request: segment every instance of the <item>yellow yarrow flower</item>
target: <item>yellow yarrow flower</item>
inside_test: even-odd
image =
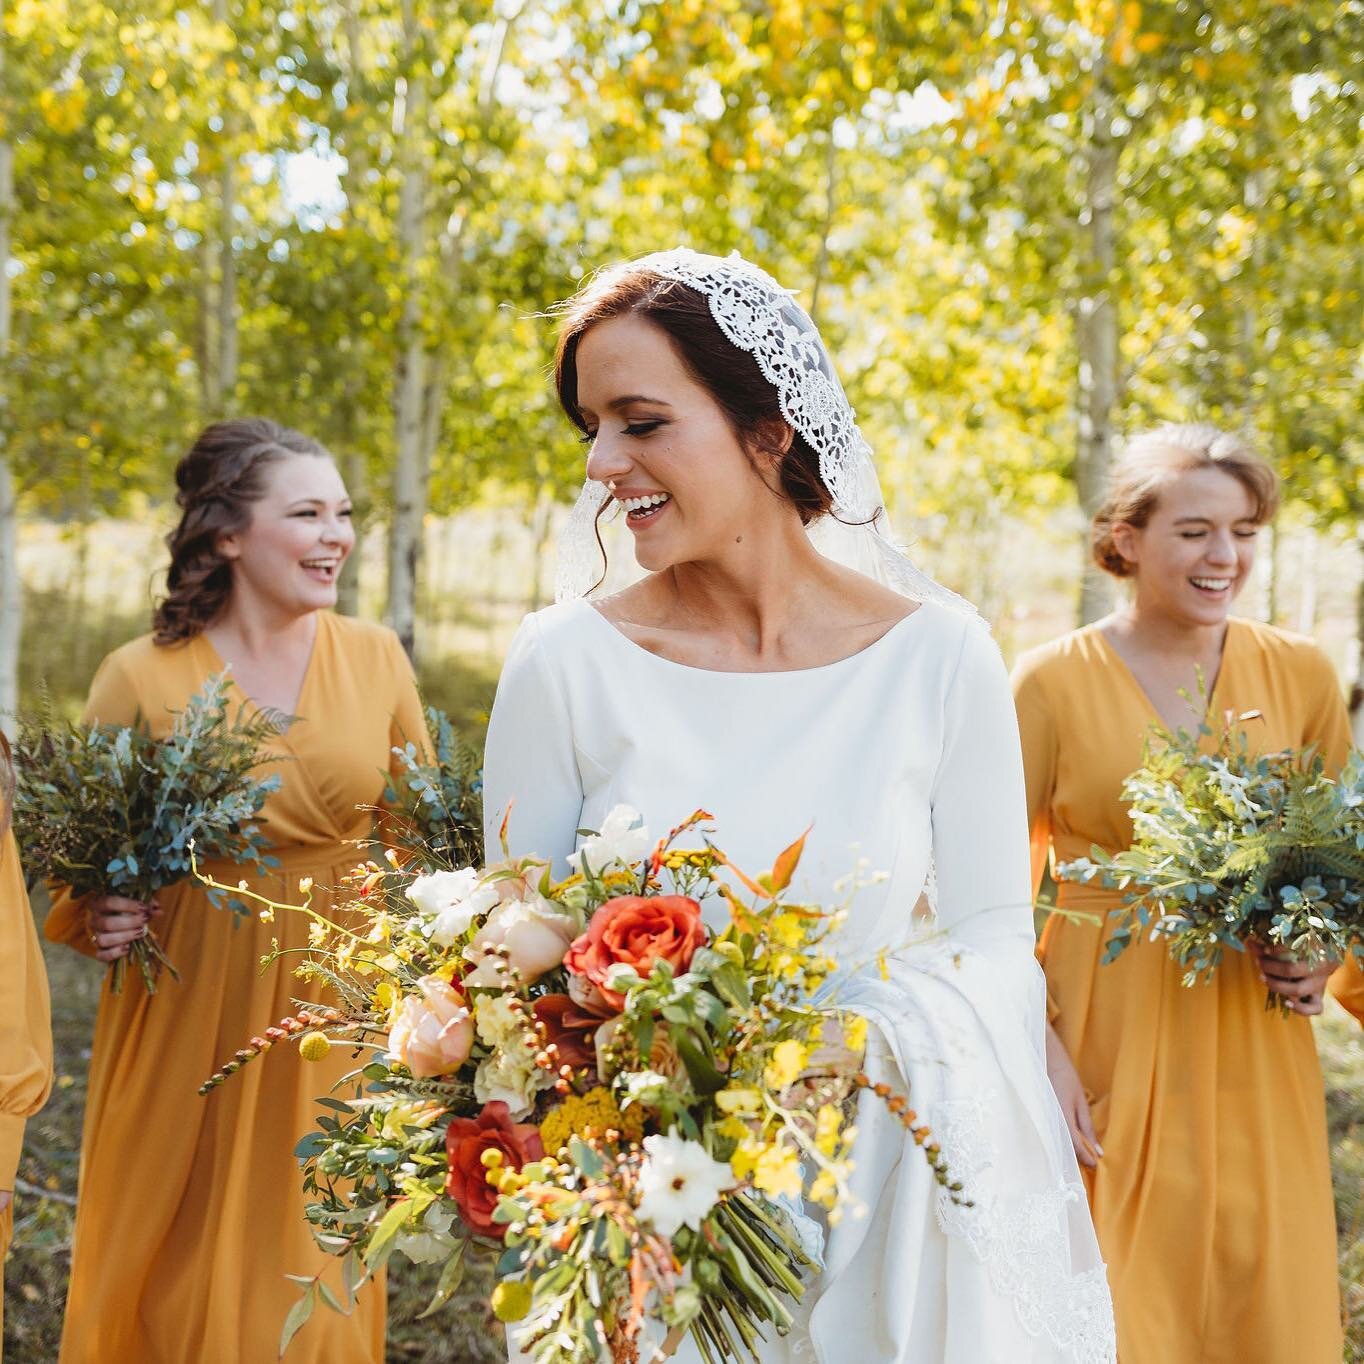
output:
[[[842,1127],[842,1116],[836,1105],[824,1104],[818,1111],[816,1121],[815,1146],[825,1156],[833,1156],[837,1148]]]
[[[794,1039],[787,1039],[777,1044],[765,1069],[764,1080],[769,1089],[780,1091],[792,1086],[806,1066],[809,1053],[808,1047]]]
[[[801,1193],[802,1183],[797,1153],[791,1148],[774,1143],[770,1145],[758,1156],[752,1181],[757,1189],[774,1196],[798,1197]]]
[[[554,1154],[565,1148],[573,1136],[585,1139],[602,1139],[608,1129],[614,1129],[625,1141],[640,1141],[643,1135],[642,1116],[637,1110],[623,1112],[607,1089],[598,1085],[582,1096],[570,1095],[544,1119],[539,1130],[546,1153]]]
[[[859,1015],[845,1016],[844,1031],[844,1039],[849,1050],[858,1054],[865,1052],[868,1026],[866,1017]]]

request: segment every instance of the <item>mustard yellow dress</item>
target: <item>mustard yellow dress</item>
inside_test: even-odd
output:
[[[1135,942],[1112,964],[1100,965],[1108,927],[1050,916],[1039,943],[1053,1024],[1079,1070],[1104,1155],[1086,1180],[1100,1245],[1108,1263],[1123,1364],[1340,1364],[1342,1344],[1335,1229],[1322,1079],[1309,1020],[1265,1012],[1265,988],[1249,958],[1229,952],[1213,983],[1185,989],[1162,944]],[[1130,844],[1131,826],[1119,792],[1157,715],[1138,682],[1098,628],[1091,626],[1023,655],[1014,671],[1037,880],[1049,853],[1054,864],[1086,855],[1094,844],[1113,852]],[[1264,718],[1245,725],[1261,752],[1316,743],[1331,763],[1341,762],[1350,740],[1346,709],[1332,665],[1311,641],[1239,618],[1230,622],[1212,702],[1215,712],[1260,710]],[[1060,906],[1104,916],[1122,897],[1116,892],[1062,883]],[[1346,968],[1332,982],[1338,996],[1359,1013],[1358,973]]]
[[[283,1321],[302,1290],[284,1276],[326,1274],[336,1290],[336,1263],[316,1249],[309,1231],[294,1148],[319,1111],[312,1102],[352,1067],[349,1052],[320,1063],[303,1063],[294,1047],[278,1047],[202,1099],[197,1086],[241,1046],[295,1009],[292,999],[319,997],[282,963],[262,972],[259,961],[275,939],[286,950],[307,943],[305,916],[283,913],[271,924],[212,907],[199,887],[190,881],[162,893],[157,932],[181,979],[164,978],[150,997],[130,972],[122,994],[101,993],[90,1069],[72,1273],[61,1352],[61,1364],[262,1364],[276,1358]],[[368,835],[395,743],[426,741],[422,712],[409,662],[391,630],[322,612],[293,723],[277,744],[282,787],[267,801],[265,831],[281,866],[267,875],[210,863],[215,876],[297,903],[299,878],[310,876],[319,888],[336,887],[362,856],[356,841]],[[141,715],[155,733],[165,733],[190,696],[224,664],[201,635],[181,646],[159,647],[143,636],[106,657],[92,684],[86,719],[125,725]],[[320,1306],[289,1348],[290,1364],[378,1364],[384,1353],[385,1308],[382,1282],[365,1287],[349,1319]],[[91,952],[80,907],[67,896],[57,898],[45,926],[48,937]],[[314,902],[325,910],[331,898],[324,892]]]
[[[12,832],[0,839],[0,1190],[13,1191],[27,1118],[41,1108],[49,1094],[52,1075],[52,1049],[49,994],[47,979]],[[8,1253],[13,1227],[13,1204],[0,1213],[0,1265]],[[0,1331],[3,1327],[3,1307],[0,1303]],[[6,823],[0,808],[0,825]]]

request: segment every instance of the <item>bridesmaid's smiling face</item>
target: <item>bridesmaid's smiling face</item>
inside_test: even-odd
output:
[[[623,509],[641,567],[654,572],[680,564],[710,561],[759,525],[776,520],[799,519],[796,509],[763,479],[757,454],[748,452],[710,392],[690,374],[665,332],[641,316],[626,314],[595,324],[583,335],[577,350],[577,406],[589,436],[588,477],[606,484]]]
[[[338,573],[354,545],[350,498],[338,470],[329,458],[297,453],[273,462],[266,471],[264,493],[251,507],[251,522],[244,532],[220,537],[219,550],[232,564],[234,594],[248,594],[285,616],[297,616],[336,605]]]
[[[1118,524],[1113,527],[1113,543],[1134,569],[1132,576],[1139,608],[1188,625],[1214,625],[1222,623],[1253,568],[1259,526],[1256,503],[1249,490],[1234,476],[1215,468],[1198,468],[1175,476],[1161,491],[1145,527]]]

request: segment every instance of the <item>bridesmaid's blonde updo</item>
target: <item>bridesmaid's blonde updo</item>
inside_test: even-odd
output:
[[[1132,437],[1111,471],[1106,498],[1091,522],[1090,539],[1094,561],[1103,570],[1119,578],[1131,576],[1133,566],[1116,548],[1112,532],[1117,524],[1145,528],[1163,490],[1178,476],[1198,469],[1216,469],[1237,480],[1246,490],[1254,503],[1254,522],[1260,526],[1272,520],[1279,503],[1278,477],[1269,465],[1241,438],[1208,423],[1166,424]]]
[[[154,613],[154,640],[163,646],[186,641],[203,631],[225,607],[232,589],[232,566],[219,550],[219,537],[244,531],[250,524],[253,504],[265,494],[268,466],[296,454],[330,459],[329,453],[318,441],[263,417],[223,420],[205,428],[174,471],[181,519],[166,541],[172,557],[167,576],[167,594]]]

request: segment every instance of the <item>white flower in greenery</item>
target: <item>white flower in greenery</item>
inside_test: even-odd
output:
[[[435,1263],[447,1260],[458,1244],[458,1238],[450,1232],[455,1216],[454,1210],[445,1208],[439,1203],[432,1203],[421,1220],[420,1230],[398,1233],[394,1248],[414,1263]]]
[[[407,889],[406,894],[429,922],[428,935],[440,946],[449,947],[467,933],[474,919],[487,912],[499,901],[496,887],[481,885],[479,872],[471,867],[455,871],[442,871],[418,876]]]
[[[670,1135],[654,1135],[646,1138],[643,1143],[646,1154],[638,1180],[641,1196],[638,1210],[641,1217],[651,1222],[660,1234],[671,1237],[684,1225],[697,1229],[721,1195],[736,1185],[729,1165],[712,1158],[699,1143]]]
[[[650,849],[650,837],[639,813],[627,805],[621,804],[614,807],[604,819],[599,832],[585,839],[581,848],[567,858],[568,863],[575,871],[582,872],[585,866],[598,873],[616,861],[627,866],[642,859]]]

